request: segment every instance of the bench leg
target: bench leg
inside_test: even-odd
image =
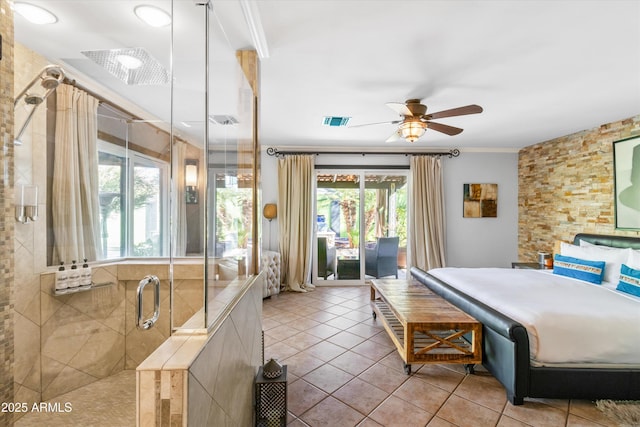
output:
[[[408,375],[412,374],[411,373],[411,364],[404,364],[404,372]]]
[[[475,364],[465,364],[465,372],[468,374],[475,374]]]

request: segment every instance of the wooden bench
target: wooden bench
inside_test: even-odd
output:
[[[411,374],[411,363],[464,363],[467,372],[473,372],[474,364],[482,362],[482,326],[478,321],[435,294],[422,284],[408,280],[388,279],[375,279],[371,285],[371,301],[374,319],[379,317],[390,337],[395,344],[404,362],[404,369],[407,374]]]

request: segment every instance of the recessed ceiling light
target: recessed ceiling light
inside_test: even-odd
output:
[[[154,6],[146,5],[141,5],[134,8],[134,12],[138,18],[147,24],[154,27],[161,27],[169,25],[171,22],[171,17],[168,13],[161,9]]]
[[[16,2],[13,7],[14,11],[30,22],[38,25],[51,24],[56,23],[58,20],[54,14],[43,8],[27,3],[20,2]]]
[[[128,69],[135,69],[140,68],[143,64],[141,60],[133,56],[126,54],[116,55],[116,60],[124,67]]]

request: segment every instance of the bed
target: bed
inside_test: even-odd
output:
[[[448,301],[477,319],[483,326],[483,365],[505,387],[508,400],[515,405],[523,404],[525,398],[540,398],[640,400],[640,302],[640,298],[629,295],[616,296],[615,285],[605,280],[601,286],[565,277],[567,283],[556,284],[559,275],[532,270],[493,269],[435,269],[427,272],[413,266],[411,276]],[[640,238],[578,234],[572,244],[564,248],[568,251],[578,247],[596,245],[592,250],[601,252],[609,248],[626,248],[636,256],[640,254]],[[551,292],[559,292],[558,296],[539,297],[540,289],[524,292],[520,282],[530,282],[537,286],[548,278],[553,284],[547,286]],[[479,291],[484,283],[488,287],[502,275],[519,286]],[[553,316],[537,313],[534,307],[544,298],[556,300],[552,307]],[[607,260],[605,271],[607,276],[621,267]],[[562,303],[567,307],[577,307],[576,315],[561,311]],[[502,294],[502,303],[488,299],[487,294]],[[575,317],[584,315],[590,311],[594,314],[592,319]],[[582,303],[583,296],[597,303]],[[462,279],[452,270],[460,270]],[[487,279],[486,273],[493,274],[494,278]],[[619,253],[623,251],[614,250],[606,253]],[[565,303],[560,298],[569,298]],[[548,334],[555,329],[554,336]]]

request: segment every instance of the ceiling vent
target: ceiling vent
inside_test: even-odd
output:
[[[238,120],[234,117],[230,115],[210,115],[209,118],[210,122],[220,125],[231,125],[238,124]]]
[[[333,127],[346,126],[350,118],[351,117],[331,116],[325,116],[323,120],[323,125]]]

